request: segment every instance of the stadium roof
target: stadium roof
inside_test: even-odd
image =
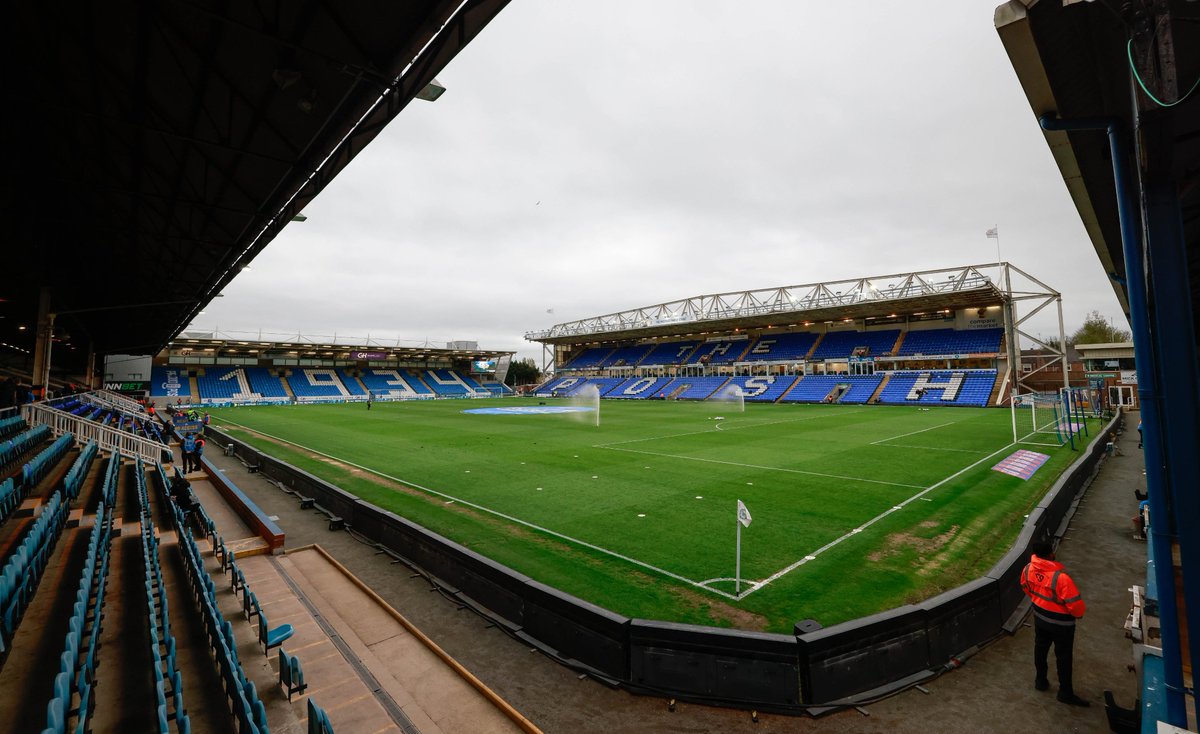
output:
[[[293,340],[283,341],[227,338],[211,334],[196,334],[185,332],[166,346],[168,350],[190,350],[198,356],[213,357],[255,357],[259,358],[290,357],[336,360],[391,360],[421,362],[441,360],[454,361],[482,360],[514,355],[513,351],[478,349],[444,349],[427,346],[404,346],[382,343],[376,340],[330,339],[318,341],[299,335]]]
[[[181,331],[433,78],[507,4],[508,0],[367,0],[363,2],[220,3],[204,0],[142,3],[120,0],[106,3],[19,3],[7,8],[2,41],[9,56],[3,129],[7,152],[2,188],[5,266],[0,267],[0,342],[31,350],[41,287],[48,287],[57,327],[100,352],[153,353]]]
[[[699,332],[724,333],[744,329],[859,318],[930,313],[937,310],[992,306],[1004,301],[999,274],[1012,266],[993,263],[988,264],[747,291],[705,295],[556,325],[545,331],[526,333],[526,339],[547,344],[574,344],[586,341],[610,341],[691,334]]]
[[[1064,119],[1119,119],[1127,130],[1133,130],[1134,86],[1133,61],[1146,55],[1139,42],[1129,45],[1135,23],[1146,21],[1139,3],[1093,2],[1038,2],[1034,0],[1012,0],[997,6],[994,17],[996,27],[1036,118],[1051,114]],[[1104,129],[1074,132],[1043,132],[1099,258],[1127,315],[1129,310],[1110,147]],[[1185,239],[1189,246],[1193,303],[1200,302],[1200,114],[1200,98],[1187,103],[1143,112],[1143,122],[1162,121],[1155,134],[1170,136],[1174,156],[1170,163],[1179,182]],[[1139,73],[1143,80],[1177,88],[1164,102],[1183,95],[1200,75],[1200,24],[1196,23],[1197,7],[1194,2],[1171,0],[1159,3],[1169,21],[1153,31],[1173,49],[1173,63],[1156,71],[1144,68]],[[1153,107],[1139,91],[1137,99]],[[1138,64],[1153,67],[1164,62]]]

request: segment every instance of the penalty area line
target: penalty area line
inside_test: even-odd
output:
[[[612,557],[654,572],[688,585],[699,588],[735,601],[737,596],[720,590],[707,587],[701,583],[667,570],[602,547],[549,529],[452,495],[414,483],[280,437],[225,419],[223,422],[272,439],[339,462],[438,497],[455,502],[577,545]]]
[[[782,472],[842,480],[868,483],[907,488],[922,489],[922,485],[916,485],[855,477],[838,475],[801,470],[705,458],[639,450],[619,447],[614,445],[606,445],[593,447],[617,451],[674,459],[726,465],[739,467]]]
[[[925,495],[967,472],[1018,445],[1019,441],[1010,443],[977,461],[915,494],[857,527],[808,554],[803,558],[776,572],[747,590],[737,597],[739,600],[765,587],[803,565],[814,560],[823,553],[844,541],[866,530],[867,528],[913,502],[924,498]]]

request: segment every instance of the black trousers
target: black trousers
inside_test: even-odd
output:
[[[182,452],[183,464],[183,473],[187,474],[192,472],[195,466],[195,456],[193,452],[185,451]]]
[[[1048,670],[1047,661],[1049,649],[1054,646],[1057,673],[1059,684],[1059,695],[1073,695],[1072,662],[1075,624],[1057,625],[1042,621],[1035,614],[1034,621],[1035,640],[1034,645],[1034,661],[1037,680],[1042,681],[1048,680],[1047,676]]]

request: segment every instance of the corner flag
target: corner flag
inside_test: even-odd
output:
[[[751,515],[744,503],[739,499],[737,502],[737,520],[745,527],[749,527],[752,521]]]

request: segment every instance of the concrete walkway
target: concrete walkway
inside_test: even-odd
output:
[[[1127,668],[1133,658],[1122,628],[1131,600],[1128,587],[1145,582],[1145,544],[1133,539],[1129,518],[1135,513],[1134,487],[1144,488],[1142,454],[1136,447],[1136,432],[1130,431],[1119,439],[1120,455],[1105,461],[1082,502],[1058,555],[1079,584],[1090,610],[1078,629],[1075,652],[1076,692],[1093,702],[1091,709],[1068,707],[1054,701],[1054,688],[1042,694],[1033,689],[1032,632],[1028,626],[984,649],[961,668],[929,683],[863,708],[831,714],[818,719],[761,714],[756,724],[747,712],[680,703],[672,713],[661,698],[637,696],[587,679],[545,657],[431,590],[426,582],[344,531],[329,532],[326,517],[314,511],[299,509],[298,502],[261,475],[248,473],[237,459],[213,454],[210,459],[265,511],[278,516],[291,548],[316,542],[462,664],[546,732],[572,734],[627,732],[889,732],[920,734],[939,732],[1106,732],[1102,690],[1113,689],[1119,703],[1130,707],[1137,694],[1137,682]],[[1136,426],[1137,414],[1126,419]]]

